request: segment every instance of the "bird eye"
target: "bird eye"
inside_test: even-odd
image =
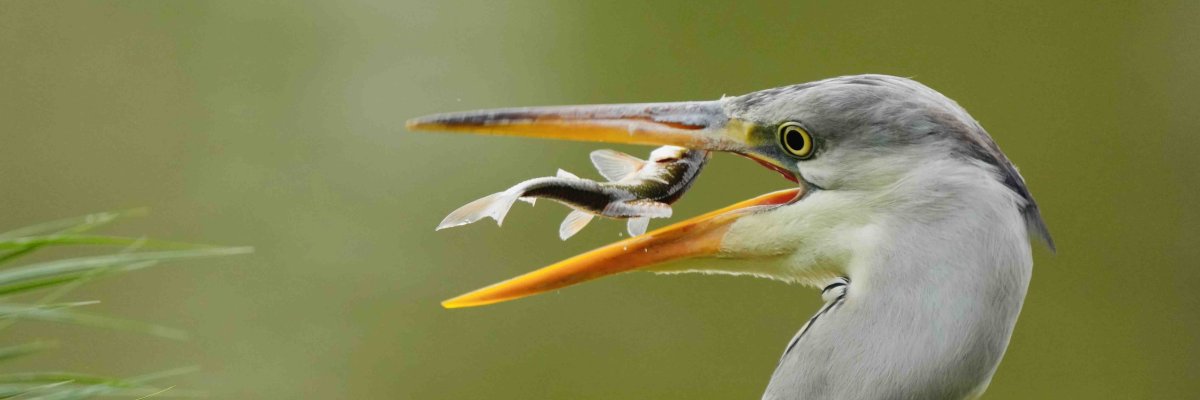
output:
[[[778,130],[778,135],[781,147],[789,154],[798,158],[805,159],[811,156],[815,146],[811,136],[799,123],[793,122],[789,122],[781,125]]]

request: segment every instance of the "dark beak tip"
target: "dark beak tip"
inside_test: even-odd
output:
[[[437,120],[429,116],[424,116],[408,119],[405,123],[405,128],[410,131],[428,130]]]

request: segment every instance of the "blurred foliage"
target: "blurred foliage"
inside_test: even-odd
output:
[[[193,337],[187,342],[166,344],[107,330],[78,331],[33,322],[8,329],[12,338],[62,337],[61,350],[10,362],[22,370],[57,368],[132,376],[184,359],[205,369],[173,380],[221,398],[495,398],[758,398],[786,343],[820,303],[815,291],[749,278],[626,274],[519,301],[479,309],[444,311],[438,301],[618,239],[622,224],[600,221],[565,243],[554,234],[566,210],[552,205],[514,209],[502,230],[488,223],[433,233],[443,215],[472,199],[557,168],[587,172],[593,144],[404,132],[404,120],[428,113],[502,106],[707,99],[834,76],[870,72],[913,77],[958,101],[987,128],[1025,176],[1060,247],[1057,256],[1037,248],[1033,283],[1008,353],[990,387],[987,399],[1188,398],[1200,390],[1200,245],[1200,170],[1192,160],[1200,151],[1200,114],[1194,111],[1200,78],[1200,1],[825,2],[564,1],[349,1],[59,2],[0,0],[0,204],[0,226],[16,226],[65,215],[146,205],[157,217],[113,227],[116,233],[178,234],[181,226],[198,242],[252,243],[258,251],[246,258],[206,260],[206,268],[152,269],[79,288],[78,295],[106,300],[96,311],[180,327]],[[684,218],[790,184],[747,160],[718,154],[674,213]],[[617,149],[643,156],[648,149],[619,145]]]
[[[61,302],[61,298],[78,287],[94,279],[154,267],[165,261],[248,253],[251,249],[242,247],[215,247],[153,241],[143,238],[91,235],[86,232],[116,220],[122,213],[108,212],[40,224],[0,233],[0,334],[18,320],[27,320],[74,324],[90,327],[131,331],[171,339],[185,339],[187,334],[176,329],[82,312],[78,308],[99,303],[94,301]],[[192,392],[152,386],[154,382],[189,371],[194,368],[184,368],[130,378],[117,378],[65,372],[30,372],[0,373],[0,398],[45,399],[80,399],[105,396],[146,398],[152,396],[196,396]],[[118,253],[53,259],[16,265],[18,261],[48,247],[73,246],[84,245],[121,248]],[[0,362],[34,354],[55,347],[53,342],[39,340],[0,347]],[[153,248],[161,251],[137,251],[143,248]]]

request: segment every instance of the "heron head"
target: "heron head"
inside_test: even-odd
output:
[[[1025,217],[1030,232],[1050,242],[1038,210],[1020,175],[978,123],[953,101],[914,80],[882,75],[858,75],[770,89],[713,101],[617,105],[512,108],[436,115],[410,120],[409,129],[453,131],[587,141],[677,146],[735,153],[745,156],[797,183],[798,187],[761,196],[637,237],[631,238],[448,301],[446,307],[487,304],[550,290],[606,275],[637,269],[718,272],[756,275],[793,281],[822,276],[823,269],[835,269],[847,238],[806,238],[806,225],[854,224],[869,215],[866,209],[918,197],[911,186],[947,179],[938,175],[952,168],[978,169],[976,176],[993,179],[1009,190],[1014,204]],[[858,193],[861,200],[813,208],[819,193]],[[740,260],[735,266],[698,266],[678,261],[700,258]],[[795,242],[829,241],[828,246],[806,246],[820,251],[794,255]],[[807,264],[804,274],[779,268],[780,264]],[[922,195],[938,196],[937,186]]]
[[[838,78],[771,89],[723,99],[725,114],[742,125],[753,127],[747,148],[738,152],[791,174],[791,178],[821,189],[878,190],[893,186],[901,177],[922,166],[942,159],[977,160],[998,169],[1009,168],[1007,162],[987,135],[962,108],[946,97],[912,80],[882,75],[866,75]]]

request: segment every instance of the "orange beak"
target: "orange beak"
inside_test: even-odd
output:
[[[720,101],[699,102],[521,108],[489,110],[433,115],[408,121],[409,130],[430,130],[585,141],[656,145],[672,145],[696,149],[734,152],[761,160],[753,154],[756,147],[753,125],[727,116]],[[721,256],[722,240],[732,224],[743,216],[789,202],[803,195],[803,189],[797,188],[770,193],[645,234],[608,245],[523,275],[442,302],[447,309],[485,305],[519,298],[565,287],[601,277],[684,259]]]

